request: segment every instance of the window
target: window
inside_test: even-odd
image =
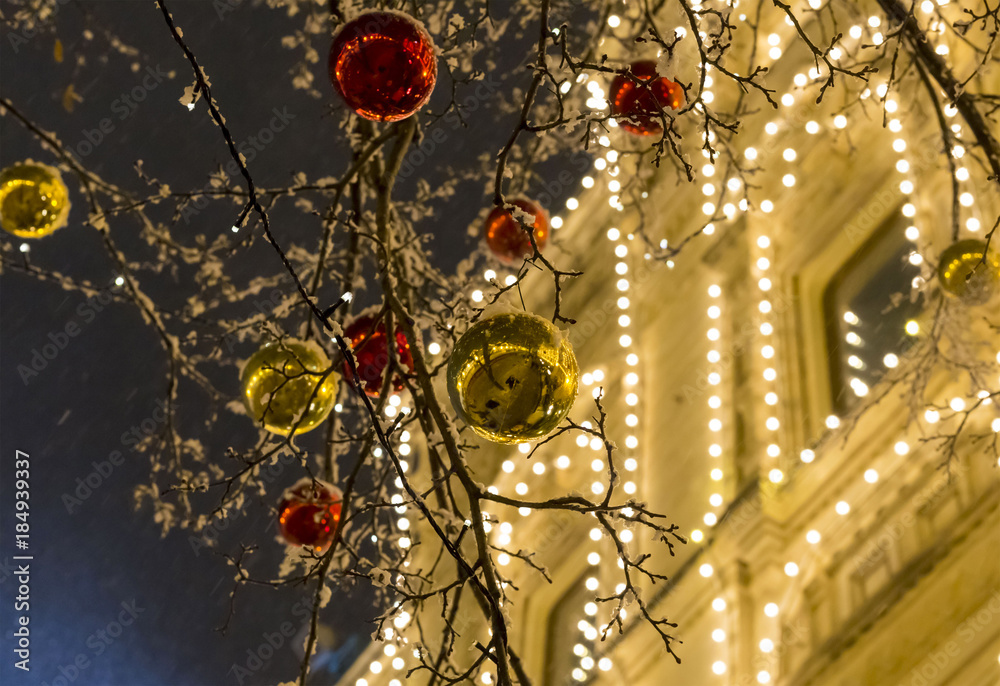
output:
[[[572,671],[581,666],[581,660],[587,657],[593,658],[592,643],[585,638],[578,625],[585,617],[583,610],[586,603],[594,600],[595,593],[586,589],[584,581],[588,573],[572,583],[565,594],[552,609],[548,621],[548,630],[546,642],[546,686],[562,686],[577,682],[572,679]],[[586,617],[592,621],[593,617]]]
[[[924,307],[922,296],[911,297],[912,282],[920,273],[920,268],[910,262],[913,246],[905,237],[906,220],[899,212],[895,213],[837,273],[828,286],[824,295],[824,306],[834,411],[840,415],[846,414],[859,405],[886,371],[896,366],[903,355],[916,340],[913,322]]]

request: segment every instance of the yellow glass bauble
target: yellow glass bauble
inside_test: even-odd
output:
[[[571,345],[566,336],[549,321],[528,313],[505,313],[477,322],[457,342],[448,363],[448,389],[456,412],[479,435],[496,443],[512,443],[541,438],[553,431],[568,414],[577,395],[579,375],[578,365]]]
[[[986,242],[976,239],[969,239],[955,242],[943,252],[939,261],[938,274],[942,288],[948,293],[970,304],[982,304],[991,299],[1000,289],[1000,257],[997,252],[990,250],[984,262],[983,257],[987,249]]]
[[[248,411],[255,422],[271,432],[287,436],[294,427],[296,434],[304,433],[318,426],[330,412],[335,402],[337,377],[331,369],[331,363],[319,346],[308,342],[286,339],[279,342],[268,343],[251,356],[242,372],[243,399]]]
[[[9,233],[22,238],[41,238],[66,225],[70,207],[69,193],[58,170],[47,166],[28,162],[11,166],[0,171],[0,226]]]

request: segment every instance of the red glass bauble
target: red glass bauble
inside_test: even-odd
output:
[[[405,14],[393,12],[376,11],[366,13],[345,24],[333,40],[329,60],[329,71],[333,85],[351,109],[364,118],[382,122],[398,121],[411,115],[426,103],[434,88],[437,72],[435,49],[431,38],[419,24]]]
[[[381,390],[385,369],[389,365],[390,355],[387,343],[386,327],[383,321],[378,321],[372,316],[361,316],[356,319],[345,329],[344,336],[350,340],[357,361],[358,375],[365,384],[365,393],[371,397],[378,397]],[[397,327],[395,332],[397,360],[412,373],[414,369],[414,362],[408,341],[404,333]],[[395,390],[402,390],[403,380],[398,377],[393,380]],[[345,361],[345,378],[352,379],[349,367]]]
[[[282,535],[289,544],[314,548],[318,553],[326,550],[336,535],[340,520],[342,505],[342,492],[335,486],[326,482],[306,477],[285,492],[279,507],[279,522]]]
[[[642,136],[662,133],[661,110],[668,107],[676,111],[684,102],[684,92],[679,84],[659,75],[656,70],[656,64],[652,61],[639,61],[629,66],[630,76],[627,72],[618,74],[613,81],[610,89],[611,101],[611,112],[623,130]]]
[[[529,235],[508,209],[498,205],[488,215],[485,225],[485,239],[492,252],[502,263],[513,266],[534,254]],[[539,251],[545,247],[549,231],[549,218],[547,212],[538,204],[526,199],[507,200],[509,205],[513,205],[533,216],[533,232]]]

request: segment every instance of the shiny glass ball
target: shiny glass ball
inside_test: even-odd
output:
[[[506,265],[515,266],[534,254],[529,235],[513,215],[511,210],[497,205],[489,214],[484,226],[484,234],[486,242],[494,256]],[[534,217],[532,225],[535,241],[540,251],[547,245],[550,224],[548,213],[539,205],[527,199],[518,198],[507,202]]]
[[[385,323],[381,319],[377,323],[374,316],[359,316],[344,331],[344,337],[350,340],[357,363],[357,370],[361,381],[365,382],[365,392],[370,397],[377,398],[381,391],[385,370],[389,366],[390,356]],[[400,365],[405,366],[412,374],[414,367],[414,360],[405,334],[396,326],[395,334],[397,359]],[[397,392],[403,388],[403,379],[397,376],[391,384]],[[344,362],[344,378],[350,378],[350,367]]]
[[[943,291],[971,305],[983,304],[992,298],[1000,289],[1000,253],[991,249],[983,262],[987,247],[984,241],[977,239],[965,239],[957,242],[945,249],[940,258],[938,266],[938,275]]]
[[[41,238],[66,225],[70,207],[69,193],[58,170],[45,165],[25,163],[10,166],[0,171],[0,226],[8,232],[21,238]]]
[[[612,82],[610,89],[611,114],[615,117],[621,128],[630,133],[637,135],[653,135],[662,133],[661,110],[668,108],[676,110],[682,106],[684,99],[684,91],[680,85],[658,74],[655,62],[650,60],[634,62],[625,73],[618,74]]]
[[[313,548],[316,553],[324,552],[336,536],[341,516],[343,495],[339,488],[321,480],[305,477],[285,492],[279,506],[279,525],[283,538],[291,545]]]
[[[345,24],[334,38],[329,59],[329,73],[334,87],[352,110],[362,117],[379,122],[397,121],[410,116],[425,104],[433,91],[437,73],[435,49],[432,40],[423,27],[405,14],[397,12],[374,11],[365,13]]]
[[[499,314],[475,323],[456,343],[448,364],[448,387],[453,406],[460,417],[480,436],[496,443],[512,443],[542,438],[552,432],[568,414],[577,395],[579,376],[577,361],[567,336],[550,322],[538,316],[521,312]]]
[[[324,352],[316,344],[290,339],[266,344],[251,356],[242,372],[243,401],[254,422],[272,433],[287,435],[294,429],[296,434],[304,433],[318,426],[329,413],[335,403],[337,375],[330,370],[331,364]]]

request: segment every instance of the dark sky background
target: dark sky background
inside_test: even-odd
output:
[[[307,589],[243,588],[227,636],[212,630],[225,620],[233,574],[209,548],[193,550],[188,531],[174,531],[163,539],[149,509],[133,511],[133,487],[148,482],[148,458],[131,450],[130,430],[150,427],[165,386],[164,355],[154,331],[143,324],[132,303],[101,304],[8,269],[0,281],[0,503],[2,626],[5,648],[0,659],[0,679],[4,684],[201,685],[278,683],[296,674],[302,636],[298,633],[242,682],[232,670],[286,621],[300,629]],[[228,162],[228,150],[201,102],[193,113],[178,103],[191,72],[152,1],[77,2],[60,5],[54,31],[12,42],[7,28],[0,44],[0,91],[43,128],[53,131],[102,177],[138,194],[145,190],[130,167],[141,158],[147,171],[178,190],[201,188],[216,165]],[[249,165],[259,186],[287,184],[292,171],[304,171],[312,178],[337,175],[347,164],[337,141],[340,107],[326,78],[326,39],[314,71],[321,101],[290,88],[288,70],[298,54],[280,45],[301,24],[283,13],[232,0],[235,10],[221,17],[209,0],[172,0],[168,5],[212,80],[213,92],[238,141],[267,127],[275,108],[286,108],[295,118]],[[30,674],[14,668],[10,639],[14,624],[13,469],[15,449],[29,453],[31,466]],[[47,239],[31,242],[30,259],[40,266],[109,285],[116,275],[95,231],[82,225],[83,205],[75,180],[67,179],[75,204],[68,226]],[[446,270],[478,245],[467,229],[484,209],[486,184],[471,184],[449,205],[446,224],[436,227],[433,249]],[[471,159],[482,150],[498,150],[513,122],[498,127],[487,106],[469,116],[470,129],[448,129],[448,141],[420,171],[432,180],[448,160]],[[271,510],[257,501],[222,536],[220,550],[232,552],[241,539],[268,545],[255,564],[261,575],[275,573],[279,558]],[[336,594],[324,619],[354,651],[365,648],[371,631],[364,593]],[[28,158],[48,163],[55,161],[10,115],[0,119],[0,161],[3,167]],[[254,440],[246,417],[225,416],[203,440],[211,450]],[[230,204],[201,212],[191,225],[176,224],[179,235],[228,231],[237,213]],[[37,375],[24,381],[18,370],[72,322],[81,329]],[[272,216],[279,237],[314,236],[320,223],[301,227],[301,213],[278,205]],[[247,275],[277,271],[275,255],[260,240],[243,258]],[[130,106],[122,101],[150,72],[176,72],[145,92],[143,102]],[[125,56],[106,50],[105,28],[141,50],[141,55]],[[111,226],[125,250],[139,245],[129,234],[136,221],[122,218]],[[72,82],[83,100],[70,113],[62,107],[63,91]],[[96,488],[68,513],[63,497],[88,494],[77,487],[89,477]],[[106,117],[115,128],[91,149],[84,144]],[[188,292],[173,293],[166,285],[153,294],[165,302],[181,302]],[[503,71],[515,66],[525,53],[515,41]],[[101,465],[105,475],[92,474],[114,451],[123,453],[122,465]],[[65,59],[60,64],[52,57],[55,37],[63,42]],[[313,683],[333,683],[333,673],[324,666]],[[438,91],[429,108],[440,113],[445,103]],[[226,368],[229,386],[236,392],[236,372]],[[96,33],[88,45],[81,36],[85,27]],[[81,50],[88,56],[85,66],[75,66]],[[122,605],[134,604],[134,622]],[[528,75],[519,69],[516,78],[522,86]]]

